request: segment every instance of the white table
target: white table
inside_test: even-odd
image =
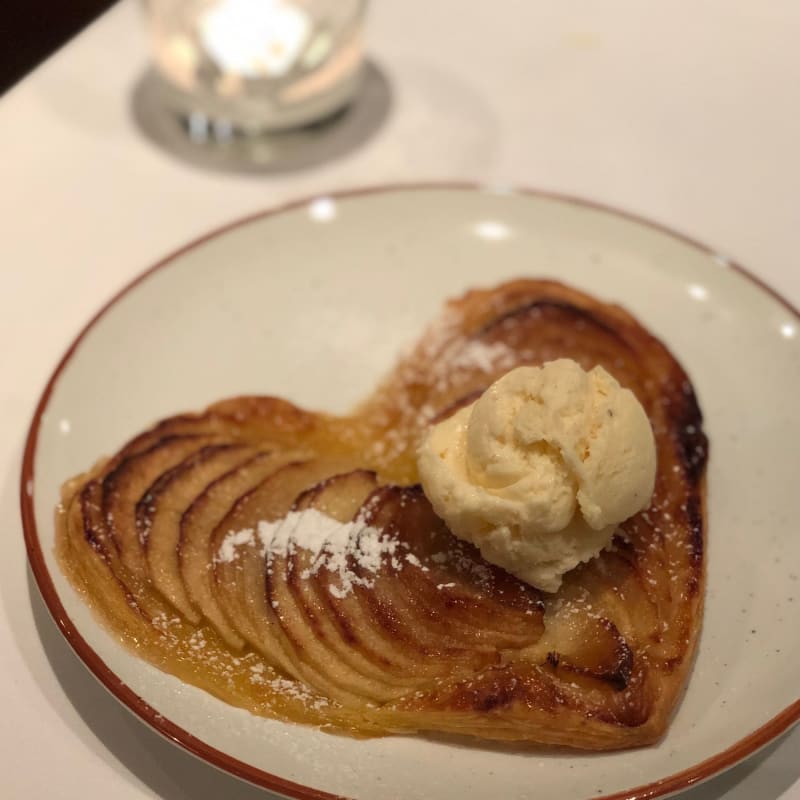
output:
[[[656,4],[630,0],[541,2],[505,0],[482,3],[375,0],[368,31],[371,54],[391,84],[391,111],[385,123],[358,149],[322,165],[274,176],[247,176],[204,171],[174,160],[144,139],[130,119],[129,92],[148,64],[138,7],[128,1],[111,11],[0,100],[0,267],[4,280],[0,303],[0,435],[0,510],[5,540],[0,569],[0,767],[3,798],[34,798],[253,798],[265,795],[196,761],[144,727],[100,688],[57,633],[26,570],[17,499],[20,451],[35,401],[63,349],[95,309],[142,268],[196,235],[245,213],[295,197],[356,185],[451,178],[534,186],[583,196],[634,211],[702,240],[746,266],[800,306],[800,217],[798,213],[800,118],[800,6],[793,0],[703,0]],[[800,797],[800,728],[745,763],[684,796],[688,799]]]

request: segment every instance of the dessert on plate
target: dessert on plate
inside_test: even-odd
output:
[[[553,281],[518,280],[452,300],[366,401],[344,418],[308,411],[275,397],[238,397],[162,421],[63,486],[56,547],[63,571],[110,631],[144,660],[253,713],[360,736],[423,732],[602,750],[649,744],[663,735],[689,675],[703,615],[706,439],[692,384],[668,350],[625,311]]]

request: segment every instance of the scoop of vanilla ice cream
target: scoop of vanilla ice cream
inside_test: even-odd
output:
[[[599,365],[587,373],[571,359],[561,359],[536,367],[522,367],[512,370],[489,387],[477,401],[429,429],[418,452],[418,467],[423,488],[437,514],[445,520],[454,534],[477,545],[485,558],[544,591],[557,591],[565,572],[597,555],[612,539],[618,524],[648,506],[654,487],[656,470],[655,442],[649,419],[636,397]]]

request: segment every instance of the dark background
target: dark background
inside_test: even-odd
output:
[[[4,92],[47,57],[113,4],[117,0],[0,0],[0,93]]]

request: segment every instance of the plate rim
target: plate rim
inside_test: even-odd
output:
[[[291,781],[242,761],[210,745],[165,717],[120,680],[82,636],[64,608],[46,564],[35,520],[34,501],[35,478],[34,463],[41,422],[55,384],[86,335],[119,301],[155,272],[168,266],[182,255],[241,226],[303,207],[322,196],[336,200],[365,196],[418,191],[460,191],[498,195],[498,188],[491,184],[467,181],[425,181],[380,184],[328,192],[317,192],[239,217],[190,240],[135,276],[117,291],[92,315],[72,341],[50,375],[37,403],[26,436],[20,474],[20,504],[23,532],[28,561],[39,591],[60,632],[89,672],[125,707],[158,734],[209,764],[250,783],[298,800],[346,800],[341,796]],[[652,782],[604,796],[606,800],[649,800],[669,795],[705,781],[754,754],[800,721],[800,702],[799,698],[762,725],[720,752],[690,767]],[[800,321],[800,310],[766,282],[738,263],[698,240],[636,213],[571,194],[514,185],[502,188],[503,194],[549,200],[613,215],[665,234],[721,261],[777,301]]]

